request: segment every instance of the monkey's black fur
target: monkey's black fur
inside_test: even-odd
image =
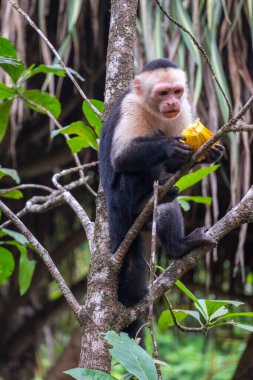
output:
[[[154,181],[159,179],[162,172],[173,173],[192,156],[192,150],[177,137],[167,137],[156,131],[153,137],[134,138],[129,147],[125,149],[112,165],[111,156],[113,137],[120,119],[121,105],[128,91],[115,103],[103,128],[99,149],[99,160],[101,181],[106,199],[109,219],[109,227],[112,253],[114,253],[132,225],[145,202],[152,194]],[[168,256],[176,258],[184,255],[198,245],[208,240],[201,229],[197,229],[191,234],[185,237],[183,219],[177,200],[158,206],[157,234]],[[137,237],[127,253],[119,276],[118,293],[119,301],[128,307],[135,305],[144,297],[147,291],[146,284],[147,267],[140,237]],[[142,71],[153,71],[160,68],[177,68],[175,64],[165,59],[158,59],[147,64]],[[129,326],[128,332],[134,336],[140,325],[137,320],[134,325]]]

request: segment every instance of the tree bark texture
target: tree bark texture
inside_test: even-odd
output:
[[[81,323],[82,335],[81,349],[79,367],[91,368],[109,372],[111,367],[111,358],[108,350],[108,346],[101,334],[109,330],[120,331],[125,324],[126,326],[125,317],[128,313],[125,307],[117,301],[117,269],[112,265],[110,248],[107,215],[103,193],[99,191],[97,198],[94,244],[94,248],[91,253],[91,261],[88,279],[87,296],[85,305],[82,309]],[[107,67],[105,97],[105,110],[104,117],[106,118],[113,103],[128,87],[133,77],[134,47],[136,28],[137,0],[111,0],[111,12],[110,29],[107,56]]]

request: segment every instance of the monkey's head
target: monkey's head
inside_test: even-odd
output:
[[[134,80],[133,85],[134,92],[138,95],[141,101],[153,111],[158,112],[162,117],[169,118],[174,118],[178,116],[181,110],[185,92],[187,90],[186,77],[185,72],[179,68],[172,62],[166,59],[158,59],[146,64],[140,74],[137,75]]]

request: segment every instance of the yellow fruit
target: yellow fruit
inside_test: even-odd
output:
[[[194,123],[185,128],[181,134],[185,139],[184,142],[190,146],[195,150],[197,150],[201,146],[208,140],[213,136],[213,133],[202,124],[199,120],[200,119],[196,119]],[[201,156],[197,161],[199,162],[203,160],[206,156]],[[218,143],[213,144],[214,145]]]

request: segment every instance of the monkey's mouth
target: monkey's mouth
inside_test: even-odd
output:
[[[174,118],[179,114],[179,110],[168,110],[170,111],[163,112],[163,115],[167,118]]]

